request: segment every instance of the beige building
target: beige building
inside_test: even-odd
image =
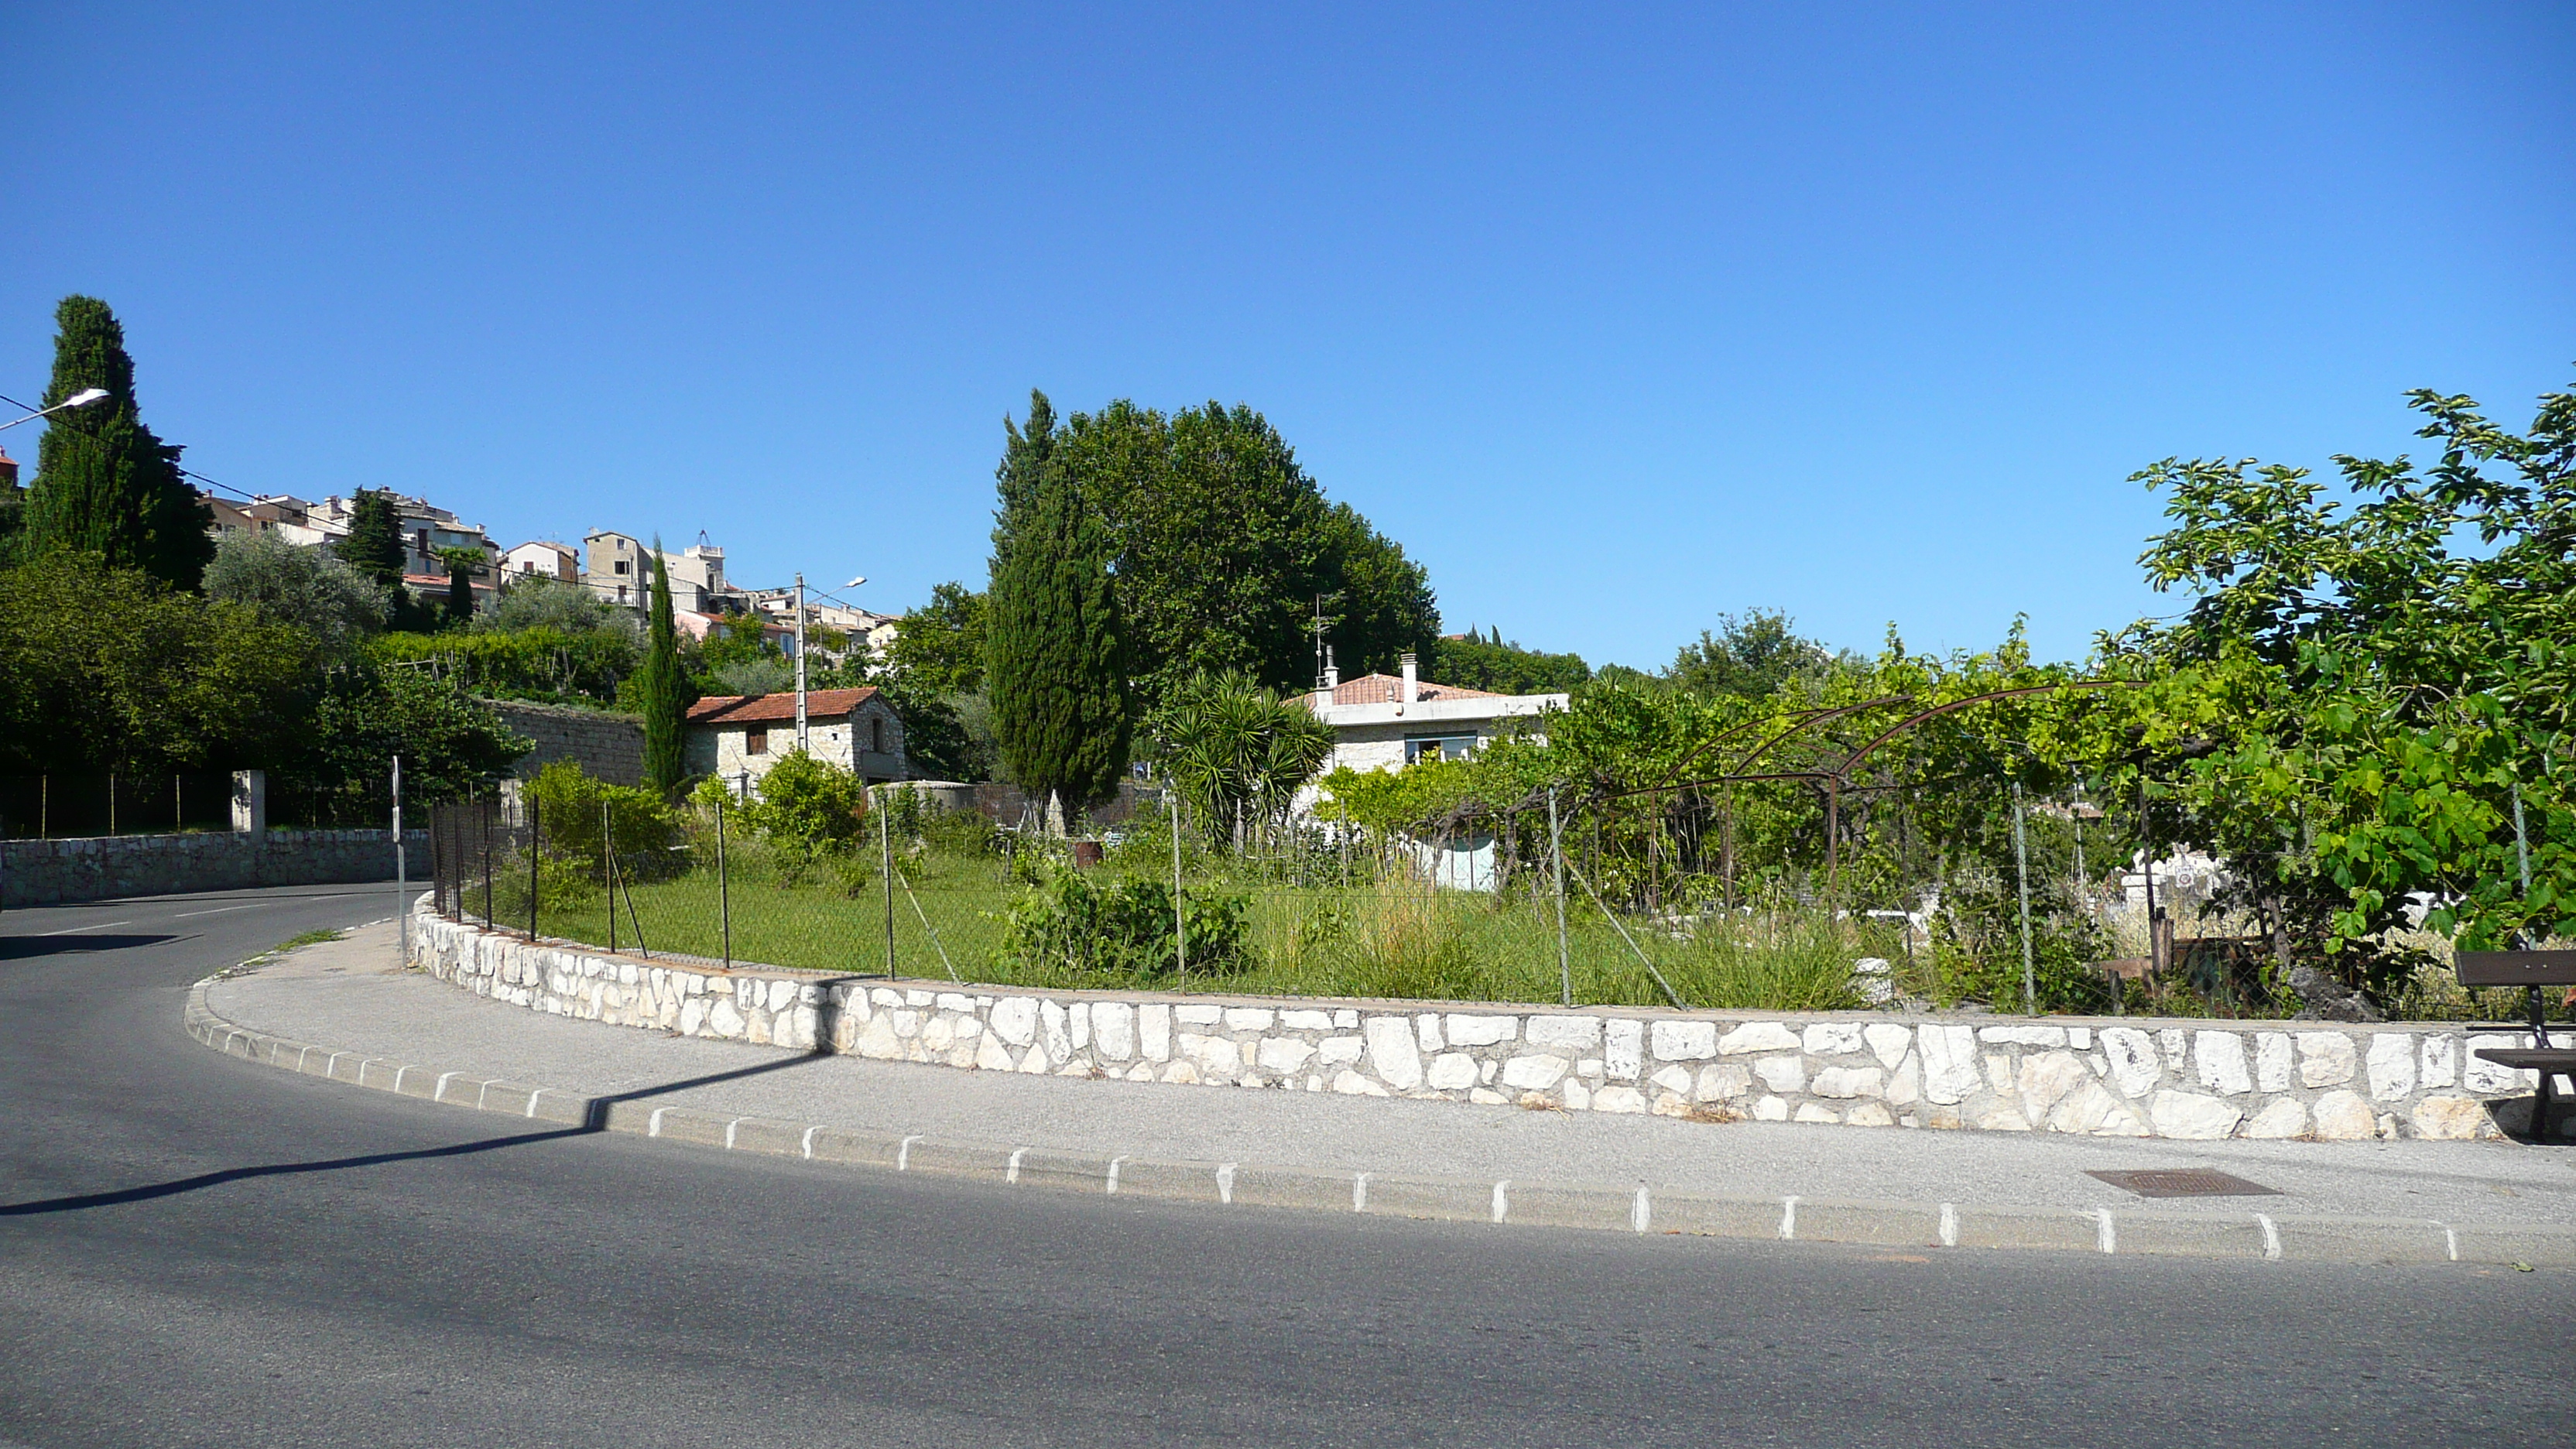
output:
[[[585,534],[581,580],[605,601],[639,609],[651,601],[653,551],[637,538],[604,529]],[[726,581],[724,549],[701,542],[678,552],[665,550],[659,555],[669,576],[674,608],[678,612],[711,615],[743,612],[745,596]]]
[[[748,788],[796,745],[796,695],[784,692],[752,696],[724,696],[702,699],[688,709],[687,767],[693,775],[712,774],[739,788]],[[870,785],[908,778],[901,722],[877,688],[853,689],[811,690],[806,694],[808,747],[814,758],[848,768]]]
[[[1345,682],[1328,673],[1326,687],[1303,696],[1309,708],[1334,731],[1335,743],[1317,778],[1346,767],[1356,771],[1397,770],[1425,759],[1461,759],[1507,731],[1528,730],[1547,712],[1568,707],[1569,694],[1506,695],[1419,680],[1415,655],[1403,654],[1400,675],[1371,674]],[[1437,884],[1458,888],[1492,889],[1496,876],[1492,837],[1479,834],[1448,841],[1443,849],[1416,842],[1413,848],[1424,869]],[[1311,816],[1319,787],[1310,784],[1300,790],[1292,808],[1297,815]]]
[[[514,547],[502,555],[502,571],[507,579],[541,577],[564,583],[578,583],[581,576],[581,560],[579,552],[570,546],[546,541],[530,541]]]

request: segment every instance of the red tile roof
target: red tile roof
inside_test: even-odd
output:
[[[1341,682],[1332,693],[1331,704],[1343,705],[1396,703],[1401,699],[1401,677],[1380,674],[1370,674]],[[1497,693],[1417,681],[1417,697],[1420,701],[1506,697]]]
[[[751,696],[720,696],[700,699],[687,710],[687,723],[705,725],[759,723],[795,720],[795,695],[793,691]],[[879,693],[876,687],[811,690],[806,694],[808,720],[844,717],[854,712],[862,703]]]

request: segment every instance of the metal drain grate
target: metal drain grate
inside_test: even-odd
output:
[[[2089,1171],[2085,1174],[2144,1198],[2281,1195],[2280,1191],[2219,1171],[2201,1168],[2154,1170]]]

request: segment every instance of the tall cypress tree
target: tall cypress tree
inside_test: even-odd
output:
[[[479,551],[467,548],[449,548],[440,550],[440,559],[448,568],[449,581],[444,600],[445,623],[451,627],[461,627],[471,623],[474,613],[472,574],[485,557]]]
[[[360,490],[353,498],[349,532],[332,547],[343,559],[387,594],[387,624],[398,631],[430,628],[404,583],[407,549],[402,535],[399,511],[389,490]]]
[[[25,525],[30,554],[60,549],[99,554],[112,566],[135,568],[183,588],[196,589],[213,554],[211,511],[178,470],[181,448],[165,443],[138,419],[133,366],[120,325],[106,302],[75,294],[58,304],[55,363],[42,403],[49,408],[81,390],[100,387],[111,395],[105,403],[53,416],[39,445],[39,471],[27,497]]]
[[[1057,435],[1044,395],[1034,393],[1027,427],[1012,429],[997,479],[1000,494],[988,608],[988,679],[994,724],[1005,770],[1035,803],[1058,797],[1069,817],[1113,793],[1129,762],[1130,726],[1122,630],[1108,565],[1110,540],[1077,483],[1054,455]]]
[[[673,601],[658,535],[651,554],[653,574],[649,607],[647,651],[637,681],[644,728],[644,773],[646,786],[667,795],[676,791],[687,777],[683,716],[691,699],[679,658]]]

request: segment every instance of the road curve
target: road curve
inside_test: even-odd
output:
[[[710,1154],[618,1135],[532,1128],[226,1059],[189,1041],[178,1026],[188,984],[295,934],[389,915],[390,889],[325,887],[102,903],[0,914],[0,1442],[53,1446],[312,1442],[361,1445],[1332,1444],[2562,1444],[2576,1439],[2566,1395],[2574,1273],[2193,1261],[2105,1263],[2079,1255],[1885,1251],[1444,1225],[1069,1197]]]

